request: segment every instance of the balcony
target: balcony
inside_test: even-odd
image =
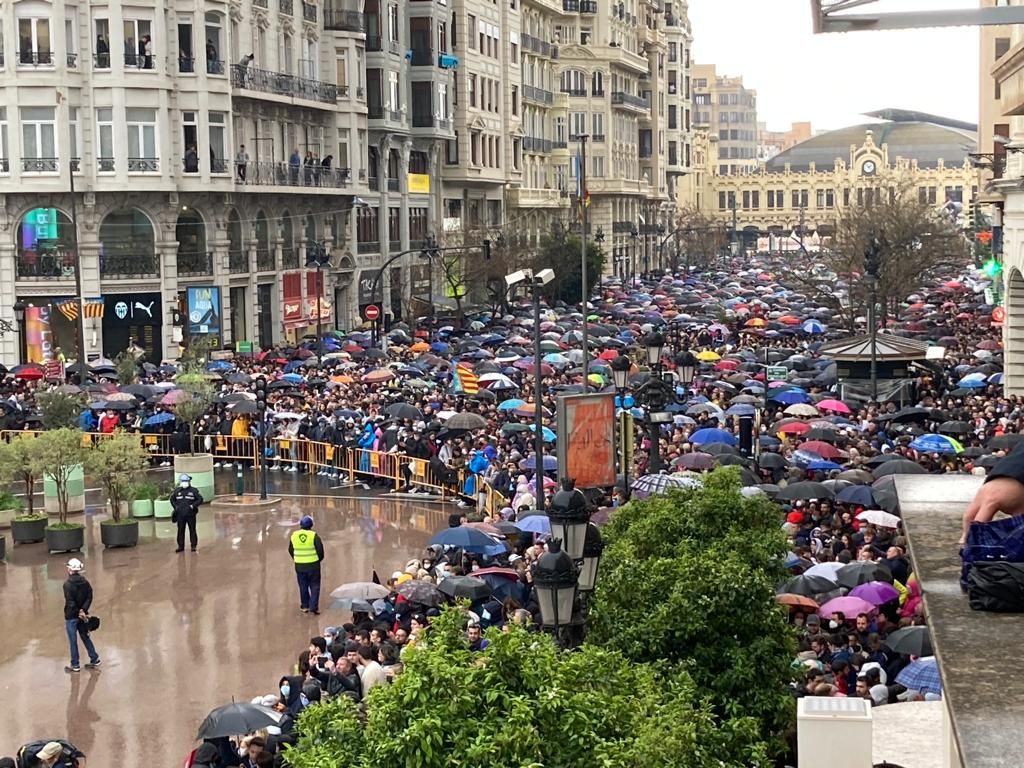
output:
[[[60,158],[41,158],[23,158],[21,162],[22,166],[22,173],[57,173],[59,170]]]
[[[590,138],[592,143],[605,143],[605,134],[592,134]]]
[[[562,2],[563,12],[579,12],[579,0],[563,0]]]
[[[545,105],[552,105],[554,101],[554,94],[550,91],[532,86],[523,84],[522,89],[523,100],[530,101]]]
[[[335,31],[363,32],[365,28],[363,15],[356,11],[331,9],[326,7],[323,12],[325,29]]]
[[[399,191],[399,178],[387,178],[387,187],[388,191],[397,192]]]
[[[665,25],[668,27],[676,27],[681,26],[679,18],[669,13],[665,13]]]
[[[140,70],[154,70],[154,56],[147,56],[134,53],[124,53],[124,63],[125,67]]]
[[[401,244],[400,240],[389,240],[389,252],[393,253],[401,251]]]
[[[134,254],[130,255],[100,255],[100,272],[101,278],[116,279],[150,279],[159,277],[159,261],[155,254]]]
[[[213,252],[181,252],[177,253],[178,277],[206,276],[213,274]]]
[[[23,253],[17,262],[17,278],[27,280],[36,280],[71,279],[75,278],[74,254],[71,250],[65,253],[47,252],[43,253],[27,252]]]
[[[452,131],[452,119],[440,117],[424,113],[418,113],[414,112],[412,116],[412,128],[436,128],[442,131]]]
[[[297,249],[291,246],[283,246],[281,251],[282,255],[282,269],[297,269],[299,266],[299,254]]]
[[[370,242],[357,242],[357,254],[374,254],[379,252],[379,242],[375,241]]]
[[[522,137],[522,148],[524,152],[538,153],[547,154],[551,153],[553,142],[548,139],[538,138],[527,136]]]
[[[528,34],[524,33],[520,35],[521,44],[524,50],[528,50],[539,55],[547,57],[557,57],[557,47],[545,41]]]
[[[253,6],[258,8],[267,9],[269,8],[269,0],[252,0]]]
[[[229,250],[228,259],[228,271],[233,274],[246,273],[249,271],[249,263],[248,254],[242,250]]]
[[[370,176],[367,182],[369,190],[374,191],[379,191],[379,176]]]
[[[585,88],[581,89],[571,88],[566,89],[562,89],[561,92],[566,94],[571,97],[586,97],[588,93]]]
[[[552,150],[564,150],[568,149],[568,145],[567,141],[563,140],[555,140],[551,142]]]
[[[292,16],[294,15],[293,0],[278,0],[278,9],[280,13],[285,15]]]
[[[135,158],[129,157],[127,167],[129,173],[159,173],[159,158]]]
[[[434,66],[435,62],[434,54],[432,48],[413,48],[411,51],[411,66]]]
[[[109,70],[111,67],[111,58],[109,53],[100,53],[92,55],[94,69],[103,70]]]
[[[580,0],[579,5],[579,14],[596,14],[598,11],[598,5],[597,0]]]
[[[351,182],[351,173],[349,168],[336,168],[319,165],[294,165],[281,161],[262,161],[258,162],[250,162],[247,167],[245,186],[280,186],[322,188],[340,188],[348,186]]]
[[[310,3],[302,2],[303,19],[308,22],[314,23],[318,20],[317,6]]]
[[[327,82],[299,77],[291,74],[269,71],[236,64],[231,66],[231,82],[233,87],[292,98],[298,98],[325,103],[334,103],[337,99],[337,86]]]
[[[597,97],[605,97],[605,92],[602,86],[601,88],[595,88],[591,90],[591,95]]]
[[[18,58],[18,67],[28,67],[39,66],[48,67],[53,66],[53,61],[52,52],[47,50],[31,51],[33,50],[20,50]]]
[[[267,246],[261,247],[257,245],[257,272],[269,272],[276,271],[276,261],[274,253]]]
[[[379,52],[383,51],[382,44],[382,38],[379,36],[367,36],[366,41],[366,52]]]
[[[620,91],[616,91],[611,93],[611,102],[613,106],[622,106],[631,108],[646,112],[649,112],[650,108],[648,101],[642,97]]]
[[[178,69],[179,73],[195,73],[195,59],[190,57],[180,56],[178,60]]]

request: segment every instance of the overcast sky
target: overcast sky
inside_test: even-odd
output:
[[[813,35],[809,0],[688,0],[694,38],[693,57],[697,63],[716,63],[718,74],[743,77],[745,85],[758,93],[758,119],[774,130],[787,129],[791,122],[810,120],[814,130],[834,129],[867,121],[861,113],[889,107],[913,109],[976,123],[978,115],[978,28],[956,28]],[[976,0],[883,0],[856,10],[861,12],[906,9],[929,10],[977,6]]]

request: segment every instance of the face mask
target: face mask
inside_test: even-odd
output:
[[[280,687],[280,691],[283,698],[287,699],[290,694],[290,685],[286,684]]]
[[[189,483],[187,481],[183,481],[180,483],[180,487],[184,488],[188,488],[189,487]]]
[[[839,622],[835,620],[830,620],[829,625],[831,629],[835,629],[839,627]]]
[[[309,700],[305,694],[300,694],[300,703],[304,706],[308,706],[309,702]]]

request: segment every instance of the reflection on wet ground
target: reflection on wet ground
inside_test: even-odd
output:
[[[302,514],[311,514],[325,543],[324,593],[349,580],[369,580],[375,567],[383,577],[421,551],[432,533],[447,525],[448,507],[412,500],[334,495],[314,497],[292,496],[270,508],[214,513],[204,507],[198,519],[199,553],[174,554],[175,527],[168,521],[141,520],[139,547],[105,551],[99,543],[99,522],[106,517],[96,506],[87,511],[86,549],[81,553],[96,594],[93,611],[104,623],[93,636],[103,660],[102,670],[65,674],[68,652],[62,616],[65,555],[47,555],[41,544],[12,547],[8,534],[8,563],[0,565],[0,690],[8,704],[0,721],[0,755],[12,755],[23,742],[42,737],[67,737],[89,756],[89,765],[97,768],[124,765],[178,766],[193,744],[196,728],[207,711],[220,704],[273,691],[280,676],[290,672],[298,654],[323,627],[348,620],[349,615],[328,609],[329,598],[322,600],[320,617],[300,613],[293,569],[287,551],[287,538]],[[276,478],[272,493],[338,493],[322,482],[300,478]],[[218,491],[231,492],[229,477],[219,479]]]

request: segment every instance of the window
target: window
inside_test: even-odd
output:
[[[567,142],[566,125],[566,119],[564,115],[560,115],[555,118],[555,141],[563,144]]]
[[[425,207],[409,207],[408,212],[409,238],[411,243],[418,243],[427,239],[428,231],[428,209]]]
[[[125,67],[135,67],[139,69],[152,69],[154,65],[154,47],[152,41],[152,24],[149,20],[127,19],[123,23],[124,57]]]
[[[476,16],[468,13],[467,18],[467,36],[469,48],[475,50],[477,47],[477,25]]]
[[[602,155],[594,155],[590,157],[591,163],[590,174],[595,178],[603,178],[605,175],[605,157]]]
[[[449,165],[456,165],[459,161],[458,138],[458,133],[456,130],[455,134],[455,138],[446,141],[445,150],[445,162]]]
[[[480,162],[480,150],[481,136],[479,132],[471,132],[471,154],[470,161],[472,166],[479,166]]]
[[[832,189],[827,189],[825,198],[825,207],[830,209],[834,207],[834,193]]]
[[[114,156],[112,107],[98,107],[96,111],[98,142],[98,171],[102,173],[107,172],[113,172],[115,168]]]
[[[437,22],[438,53],[448,53],[447,34],[447,26],[445,22]]]
[[[388,71],[388,105],[391,110],[398,111],[401,105],[400,102],[399,75],[397,71]]]
[[[437,98],[438,98],[436,110],[437,117],[442,120],[449,120],[451,117],[448,101],[448,88],[446,83],[437,83]]]
[[[24,107],[19,111],[22,127],[22,152],[24,172],[56,172],[58,168],[57,142],[54,107]]]
[[[106,18],[96,18],[93,23],[94,39],[94,64],[97,69],[109,69],[111,65],[109,20]]]
[[[477,75],[473,74],[469,74],[467,80],[468,96],[469,104],[472,108],[476,106],[476,89]]]
[[[0,173],[9,173],[9,158],[7,132],[7,112],[6,107],[0,107]]]
[[[65,25],[65,45],[66,63],[69,68],[74,68],[78,66],[77,45],[77,21],[74,7],[66,7]]]
[[[126,116],[128,140],[128,172],[155,172],[159,170],[159,162],[157,149],[156,118],[156,110],[149,108],[126,108]]]
[[[589,27],[580,27],[580,45],[589,45],[590,40],[592,35],[592,29]]]
[[[592,76],[592,95],[603,95],[604,91],[603,77],[603,73],[599,71],[595,71]]]
[[[69,107],[68,114],[69,126],[70,156],[72,164],[72,169],[76,172],[80,171],[80,153],[79,155],[80,140],[78,116],[78,107]]]
[[[292,35],[285,32],[282,36],[282,48],[280,65],[281,71],[288,73],[292,73],[293,69],[293,63],[295,59],[294,47]]]
[[[393,251],[400,249],[400,213],[401,209],[398,207],[389,207],[388,212],[388,231],[389,249]]]
[[[390,3],[388,7],[388,40],[396,43],[399,42],[399,27],[400,29],[398,3]]]
[[[206,70],[208,74],[224,75],[224,57],[222,53],[223,40],[222,27],[222,16],[217,13],[205,13],[205,50]]]
[[[571,120],[570,141],[575,137],[586,133],[587,129],[587,113],[583,112],[575,112],[571,113]]]
[[[513,116],[518,116],[518,104],[519,98],[518,96],[519,90],[518,86],[514,85],[511,88],[511,111]]]
[[[50,37],[50,22],[48,18],[18,18],[19,51],[19,63],[25,65],[52,65],[52,49]]]
[[[605,114],[602,112],[592,112],[592,131],[591,133],[592,137],[597,136],[603,136],[605,132],[604,129],[604,118]]]
[[[228,169],[226,161],[226,135],[227,113],[223,112],[210,112],[208,126],[211,173],[227,173]]]
[[[378,224],[378,209],[375,207],[364,206],[357,209],[357,242],[361,244],[369,244],[375,246],[379,243]]]
[[[719,191],[719,210],[725,210],[728,208],[727,201],[727,194],[723,191]]]

